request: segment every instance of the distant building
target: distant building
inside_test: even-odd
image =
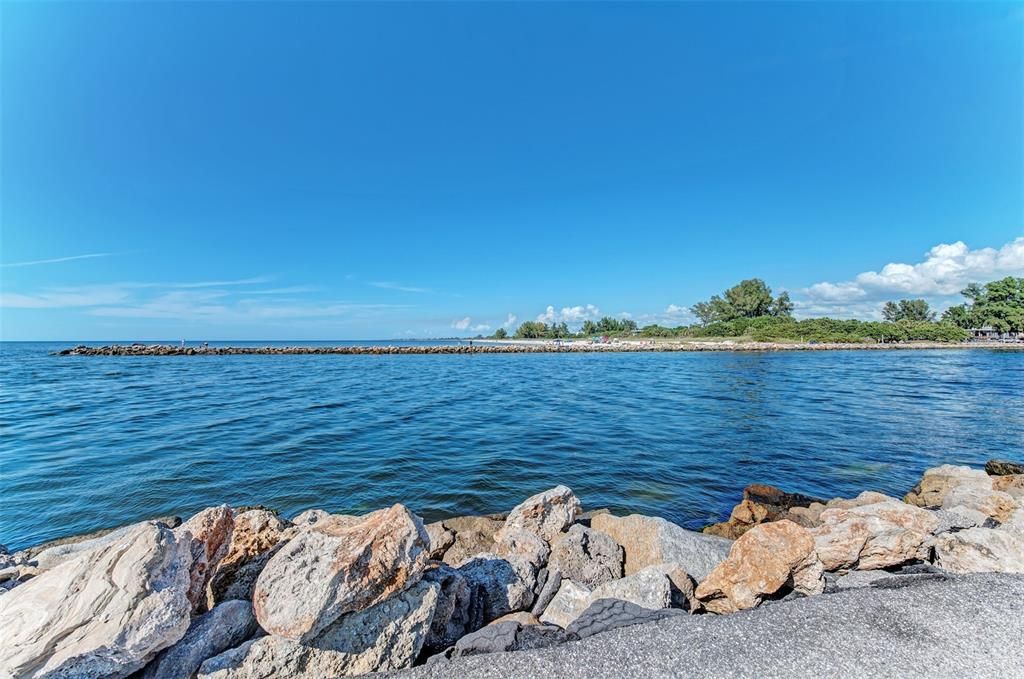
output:
[[[1005,332],[1001,332],[990,326],[985,326],[978,328],[973,328],[968,330],[972,339],[979,340],[1020,340],[1024,339],[1024,333],[1015,331]]]

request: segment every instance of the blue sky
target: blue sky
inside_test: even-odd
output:
[[[883,300],[916,295],[947,305],[966,281],[1024,274],[1024,13],[1019,4],[860,3],[744,4],[4,3],[2,21],[2,176],[0,180],[0,332],[4,339],[332,339],[471,334],[541,316],[573,323],[597,314],[630,314],[640,322],[689,323],[686,307],[750,276],[791,292],[802,315],[873,316]]]

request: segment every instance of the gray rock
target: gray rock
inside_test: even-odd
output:
[[[592,588],[619,578],[623,577],[623,550],[608,534],[596,529],[588,528],[578,524],[571,526],[567,534],[555,544],[550,559],[551,566],[561,571],[566,577]]]
[[[568,579],[563,578],[557,592],[539,617],[540,621],[547,624],[553,624],[565,629],[584,612],[592,602],[590,590],[584,586],[579,585]]]
[[[934,564],[944,570],[955,573],[991,572],[1010,573],[1024,573],[1024,534],[1015,531],[984,528],[972,528],[952,533],[945,533],[934,538],[931,544],[934,555]]]
[[[59,538],[19,551],[14,555],[18,564],[28,564],[33,561],[44,570],[58,564],[51,560],[58,554],[68,555],[90,549],[103,543],[95,541],[116,531],[122,532],[138,524],[137,523],[119,527],[102,529],[88,533]],[[176,528],[183,522],[179,516],[164,516],[151,519],[148,522],[164,526],[171,529]],[[37,559],[40,554],[49,550],[50,554],[46,559],[47,565],[43,566],[39,564]],[[70,547],[84,542],[91,542],[91,544],[78,547]],[[66,548],[61,550],[53,550],[58,547]]]
[[[147,522],[126,528],[114,542],[107,541],[43,573],[0,597],[0,627],[3,631],[3,642],[0,646],[0,673],[25,679],[60,678],[91,679],[125,677],[146,665],[157,653],[180,640],[188,628],[192,605],[187,596],[190,580],[191,554],[189,540],[178,539],[170,528]]]
[[[699,582],[705,579],[710,572],[728,556],[733,540],[687,530],[660,518],[635,515],[616,517],[609,514],[593,516],[591,526],[608,534],[623,548],[625,556],[624,573],[630,575],[649,566],[664,563],[676,563]]]
[[[933,510],[933,513],[938,520],[938,525],[932,532],[936,535],[943,533],[975,527],[982,526],[989,517],[980,511],[961,506],[950,509],[943,509]]]
[[[456,571],[466,577],[473,589],[473,606],[482,611],[484,621],[488,622],[508,613],[528,609],[533,600],[533,590],[536,574],[533,566],[526,558],[512,556],[508,557],[500,557],[494,554],[480,554],[461,565]]]
[[[566,634],[584,638],[599,633],[622,627],[650,622],[673,616],[686,615],[683,611],[676,609],[664,609],[654,610],[642,607],[630,602],[617,599],[599,599],[591,604],[583,613],[566,628]]]
[[[258,630],[250,601],[226,601],[212,610],[194,619],[184,637],[173,646],[162,652],[143,672],[142,679],[192,679],[204,661],[239,645],[251,637]]]
[[[456,535],[454,531],[447,529],[442,522],[433,522],[425,526],[429,539],[430,544],[429,555],[430,559],[438,560],[442,559],[446,551],[454,544]]]
[[[538,593],[532,608],[530,612],[539,617],[542,615],[546,608],[559,590],[562,580],[562,574],[556,570],[554,571],[549,571],[545,583]]]
[[[204,662],[198,675],[203,679],[248,679],[259,678],[316,679],[354,675],[409,667],[421,651],[436,608],[440,587],[436,582],[421,582],[365,610],[343,616],[327,627],[317,636],[302,643],[277,636],[267,636],[251,641]]]
[[[985,466],[985,471],[992,476],[998,476],[1024,474],[1024,463],[1012,462],[1012,461],[992,459],[987,462]]]
[[[590,596],[590,603],[601,599],[616,599],[626,601],[647,609],[658,609],[669,608],[672,604],[672,585],[663,565],[659,564],[644,569],[632,575],[606,583],[594,589]]]
[[[440,588],[437,606],[424,645],[425,653],[435,653],[451,646],[461,637],[482,627],[485,623],[483,605],[485,598],[481,592],[474,597],[476,589],[462,573],[445,564],[429,569],[423,575],[423,581],[437,583]]]

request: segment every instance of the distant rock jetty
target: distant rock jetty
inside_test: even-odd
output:
[[[852,499],[823,500],[762,485],[749,486],[728,520],[695,533],[656,516],[615,516],[606,510],[584,512],[579,498],[564,485],[533,495],[506,514],[458,517],[426,524],[402,503],[357,517],[310,509],[288,520],[265,508],[210,507],[186,520],[165,517],[9,554],[0,547],[0,677],[140,677],[144,679],[338,678],[427,664],[438,676],[459,677],[462,657],[553,647],[626,626],[693,615],[717,617],[812,596],[835,602],[835,617],[847,614],[836,591],[872,587],[880,593],[955,584],[966,573],[1024,573],[1024,464],[1002,461],[981,470],[949,465],[931,468],[902,500],[869,490]],[[772,628],[760,634],[766,654],[786,631]],[[934,676],[954,676],[959,667],[935,667]],[[971,609],[984,616],[990,607],[982,598]],[[905,631],[893,643],[922,638]],[[495,656],[495,677],[508,656]],[[1020,618],[1005,633],[1014,639]],[[885,617],[904,621],[898,608]],[[929,606],[927,594],[914,605]]]
[[[505,354],[625,352],[761,352],[859,350],[904,350],[970,348],[1024,349],[1024,345],[1004,345],[985,343],[950,343],[928,342],[865,344],[851,343],[805,343],[747,342],[648,342],[632,340],[606,343],[573,342],[485,343],[444,345],[395,346],[391,345],[369,346],[272,346],[250,347],[212,346],[186,346],[138,343],[122,345],[90,346],[80,345],[53,353],[64,356],[215,356],[238,355],[416,355],[439,354]]]

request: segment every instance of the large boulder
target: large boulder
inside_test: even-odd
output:
[[[731,539],[738,538],[756,524],[787,519],[808,527],[815,525],[814,513],[805,511],[791,511],[795,509],[806,510],[815,505],[824,508],[825,500],[796,493],[790,493],[773,486],[761,484],[750,484],[744,490],[742,501],[734,507],[728,521],[706,527],[703,532]]]
[[[446,552],[454,543],[456,535],[454,531],[446,528],[441,521],[425,524],[430,546],[428,557],[433,560],[441,560]]]
[[[992,459],[987,462],[985,466],[986,473],[992,476],[1017,475],[1024,475],[1024,463],[1015,462],[1004,460]]]
[[[541,568],[547,563],[550,552],[550,548],[547,542],[537,534],[523,529],[506,526],[495,534],[494,552],[500,556],[506,557],[511,556],[524,558],[537,568]]]
[[[215,570],[206,592],[207,607],[211,608],[222,601],[237,599],[251,600],[257,577],[272,555],[273,550],[287,538],[291,524],[268,510],[255,509],[238,514],[235,518],[234,527],[228,551]]]
[[[823,567],[815,552],[815,541],[808,530],[786,519],[756,526],[739,538],[733,545],[728,558],[713,571],[696,589],[696,597],[702,601],[705,609],[715,613],[727,613],[756,607],[764,600],[787,590],[806,595],[820,594],[824,588]]]
[[[249,679],[260,678],[315,679],[356,675],[371,672],[403,669],[410,666],[422,650],[438,600],[438,583],[420,581],[408,589],[383,600],[364,610],[344,615],[323,628],[319,634],[303,642],[272,635],[256,639],[204,662],[198,675],[202,679]]]
[[[190,583],[191,541],[178,538],[171,529],[147,521],[128,528],[115,540],[79,554],[0,597],[0,627],[4,641],[0,645],[0,676],[92,679],[124,677],[143,667],[158,652],[180,640],[188,628],[192,606],[188,596]]]
[[[479,610],[485,623],[509,613],[528,609],[533,601],[536,570],[526,558],[514,556],[502,557],[495,554],[484,553],[471,558],[458,568],[457,572],[467,579],[473,592],[471,607]]]
[[[610,535],[602,531],[576,524],[553,546],[549,564],[550,568],[561,572],[563,576],[592,588],[623,576],[623,550]]]
[[[625,557],[624,568],[625,575],[631,575],[648,566],[669,562],[677,564],[699,581],[704,579],[710,571],[727,557],[733,541],[725,538],[687,530],[660,518],[637,515],[617,517],[607,513],[592,517],[591,527],[607,533],[623,548]]]
[[[929,508],[942,508],[947,495],[955,488],[962,487],[988,491],[992,489],[991,479],[984,471],[972,469],[966,466],[945,465],[926,470],[918,483],[904,498],[905,502],[912,505]]]
[[[567,486],[559,485],[554,488],[532,496],[515,507],[509,514],[505,522],[505,527],[511,530],[518,529],[529,531],[541,537],[549,543],[562,531],[572,524],[581,512],[581,505],[579,500]]]
[[[230,548],[234,524],[233,510],[227,504],[202,510],[175,529],[175,533],[180,537],[190,539],[192,559],[188,597],[198,611],[206,608],[206,587],[215,570]]]
[[[978,488],[973,486],[964,485],[953,488],[946,494],[942,505],[942,509],[953,509],[962,508],[979,512],[999,522],[1005,522],[1017,508],[1017,503],[1010,494],[998,490]],[[994,477],[998,478],[1013,478],[1011,477]]]
[[[192,679],[204,661],[239,645],[251,637],[258,630],[250,601],[232,600],[217,606],[210,611],[194,619],[183,638],[174,645],[164,651],[146,667],[141,679]]]
[[[505,525],[502,521],[484,516],[467,516],[447,519],[442,522],[442,528],[455,534],[451,544],[444,550],[442,560],[449,565],[456,566],[481,553],[493,553],[495,549],[495,535]]]
[[[835,508],[827,509],[821,514],[822,526],[809,530],[814,538],[817,553],[826,570],[833,571],[853,569],[870,570],[894,566],[910,561],[923,559],[928,555],[927,541],[938,526],[938,518],[930,511],[892,499],[847,509]]]
[[[1011,573],[1024,573],[1024,535],[1014,530],[994,530],[986,528],[971,528],[966,530],[943,534],[935,538],[932,544],[934,551],[934,564],[945,570],[954,573],[988,572]]]
[[[1010,495],[1020,506],[1024,506],[1024,474],[1012,474],[1006,475],[996,476],[992,478],[992,487],[994,491],[1004,492]]]
[[[300,531],[269,560],[256,582],[253,598],[256,617],[263,629],[272,634],[295,640],[309,639],[316,636],[342,615],[373,606],[418,580],[424,568],[429,540],[422,521],[401,504],[366,515],[357,522],[337,525],[321,520]]]
[[[584,612],[592,602],[591,598],[591,590],[568,579],[562,579],[556,594],[547,605],[539,618],[542,623],[556,625],[562,628],[566,628]]]
[[[83,534],[74,535],[56,539],[19,551],[11,557],[18,565],[31,565],[41,572],[49,569],[81,553],[118,540],[138,525],[134,523],[126,526],[102,529]],[[148,521],[170,528],[175,528],[181,524],[180,516],[163,516]]]

